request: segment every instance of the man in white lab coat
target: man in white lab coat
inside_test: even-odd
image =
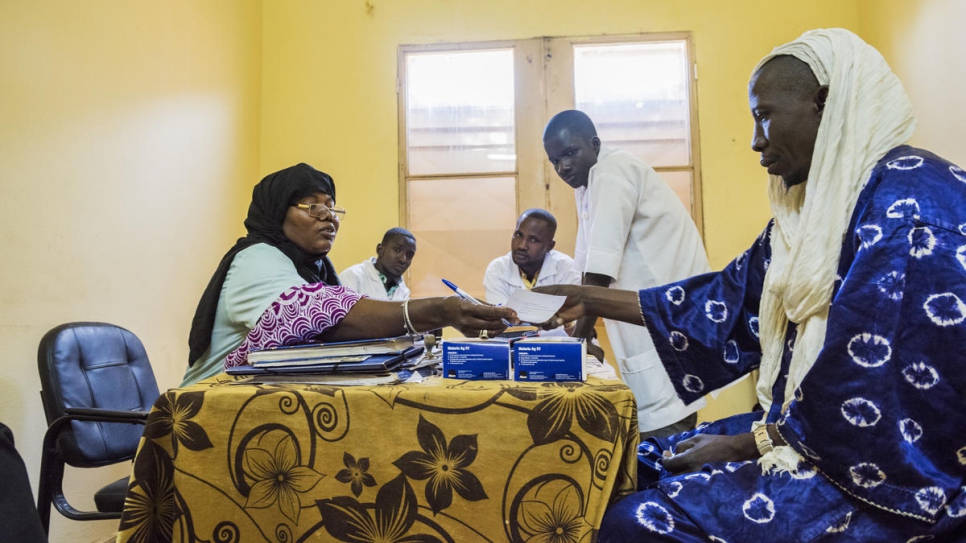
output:
[[[555,115],[545,127],[543,140],[548,159],[564,182],[575,189],[578,219],[575,261],[578,270],[583,271],[583,284],[634,290],[665,284],[710,271],[702,240],[688,212],[676,195],[647,163],[624,151],[602,146],[593,123],[587,115],[577,110],[568,110]],[[705,405],[704,399],[686,405],[678,398],[647,332],[637,326],[605,319],[605,325],[618,367],[626,384],[634,391],[638,406],[638,420],[642,436],[673,434],[694,427],[697,409]],[[592,337],[596,316],[579,319],[573,335],[580,337]]]
[[[496,305],[505,304],[511,293],[517,289],[559,284],[580,284],[580,273],[575,269],[573,259],[567,255],[554,250],[557,224],[555,217],[544,209],[529,209],[521,214],[516,224],[511,240],[511,252],[493,260],[488,266],[484,276],[484,284],[487,302]]]
[[[411,264],[416,252],[416,242],[412,233],[405,229],[397,227],[389,230],[385,233],[381,243],[377,244],[376,255],[358,264],[349,267],[339,274],[342,285],[376,300],[393,301],[402,301],[410,298],[410,290],[405,283],[402,276]]]

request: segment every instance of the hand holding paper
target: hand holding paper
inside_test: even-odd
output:
[[[518,289],[512,292],[504,307],[508,307],[514,310],[521,321],[533,324],[540,324],[549,321],[562,306],[566,300],[566,296],[557,296],[537,293],[524,289]]]
[[[581,295],[587,287],[583,287],[579,285],[561,284],[536,287],[529,292],[535,294],[548,295],[558,298],[563,299],[564,303],[555,311],[555,315],[541,325],[545,328],[555,328],[563,325],[568,322],[574,321],[586,314],[581,298]]]

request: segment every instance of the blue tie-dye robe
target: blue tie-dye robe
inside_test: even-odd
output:
[[[789,326],[781,376],[773,389],[774,402],[767,421],[777,423],[781,436],[807,460],[795,473],[763,475],[755,462],[709,464],[699,473],[670,476],[660,468],[660,453],[695,432],[642,443],[639,453],[641,491],[619,502],[606,514],[599,541],[724,541],[729,543],[775,541],[966,541],[966,172],[927,151],[901,145],[882,159],[861,193],[844,240],[823,350],[782,414],[786,370],[795,341],[795,324]],[[757,318],[764,276],[770,259],[769,226],[752,247],[719,272],[639,292],[648,329],[680,397],[689,402],[757,368],[761,358]],[[760,412],[714,422],[695,431],[730,435],[749,431]]]

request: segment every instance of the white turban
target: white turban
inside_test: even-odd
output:
[[[763,356],[757,388],[758,397],[767,414],[772,402],[771,389],[779,374],[785,334],[789,321],[799,324],[785,392],[785,408],[824,345],[827,318],[842,245],[858,197],[876,163],[892,149],[907,142],[916,127],[911,104],[900,82],[879,52],[852,33],[843,29],[820,29],[807,32],[796,40],[776,48],[755,66],[754,75],[768,60],[780,55],[790,55],[807,63],[820,84],[830,89],[819,126],[807,182],[786,188],[780,176],[770,176],[769,196],[775,222],[771,237],[772,258],[765,277],[759,320]]]

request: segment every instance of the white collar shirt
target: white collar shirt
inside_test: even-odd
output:
[[[575,254],[579,271],[609,276],[615,280],[610,286],[617,289],[636,290],[662,285],[710,271],[702,240],[687,210],[677,196],[648,164],[624,151],[601,147],[596,165],[590,169],[587,187],[574,190],[578,213],[578,229]],[[638,404],[638,422],[640,431],[650,431],[678,421],[705,405],[704,399],[686,405],[678,398],[647,331],[640,326],[605,319],[604,323],[617,366],[626,384],[634,391]]]
[[[486,299],[489,304],[500,305],[505,304],[510,295],[514,290],[526,288],[520,275],[520,268],[513,262],[511,252],[493,260],[488,266],[484,276],[484,284]],[[535,287],[559,284],[580,284],[580,275],[575,268],[573,259],[567,255],[558,251],[552,250],[547,252],[537,278]]]
[[[339,274],[340,281],[345,286],[372,299],[387,301],[404,301],[410,297],[410,290],[401,277],[396,288],[391,295],[387,293],[379,272],[375,267],[376,258],[372,257],[360,263],[349,267]]]

